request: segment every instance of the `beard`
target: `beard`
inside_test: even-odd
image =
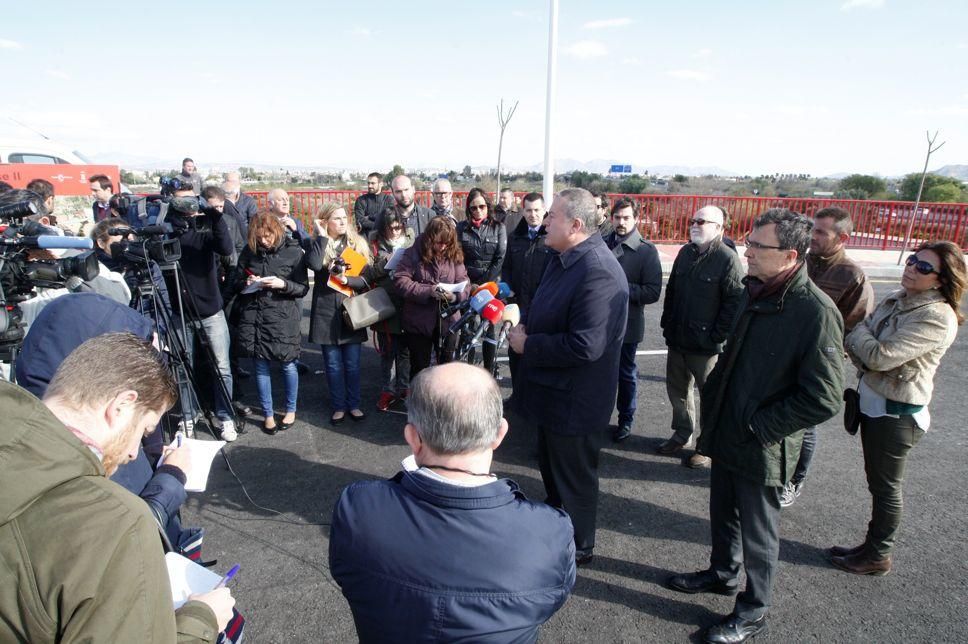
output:
[[[712,241],[718,236],[718,231],[711,231],[703,229],[693,229],[691,228],[689,232],[691,243],[698,245],[703,245]]]
[[[103,446],[103,453],[102,464],[108,477],[111,477],[121,465],[130,461],[127,454],[127,446],[131,441],[132,435],[138,431],[139,418],[135,417],[133,421]]]

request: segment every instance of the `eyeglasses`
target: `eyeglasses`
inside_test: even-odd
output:
[[[912,254],[907,258],[906,263],[907,266],[913,266],[917,272],[923,275],[929,275],[933,273],[941,275],[940,274],[931,263],[917,258],[916,254]]]
[[[692,219],[688,221],[690,225],[702,226],[708,223],[718,224],[719,222],[701,219]]]
[[[467,208],[472,211],[482,210],[486,211],[487,209],[487,205],[485,204],[480,204],[478,205],[471,205]]]
[[[790,250],[780,246],[775,246],[767,245],[751,240],[748,234],[744,237],[745,243],[748,248],[752,248],[758,250],[764,250],[768,249],[777,250]]]
[[[454,194],[451,192],[435,192],[431,193],[435,196],[439,196],[450,195]]]
[[[402,225],[391,225],[390,227],[389,225],[389,230],[394,231],[401,231],[404,229]]]

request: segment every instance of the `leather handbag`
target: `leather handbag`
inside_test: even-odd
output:
[[[849,434],[854,435],[857,433],[861,420],[860,399],[858,391],[852,388],[848,388],[844,390],[843,399],[845,403],[844,410],[844,425],[845,429]]]
[[[387,292],[384,288],[378,287],[363,293],[346,298],[343,302],[343,314],[345,322],[354,330],[358,330],[388,319],[396,315],[396,309]]]

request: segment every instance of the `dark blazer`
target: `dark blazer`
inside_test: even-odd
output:
[[[621,267],[599,234],[592,234],[588,239],[550,261],[527,314],[526,324],[527,338],[519,369],[522,391],[519,399],[516,388],[514,397],[519,412],[536,424],[562,435],[588,434],[603,430],[608,424],[617,391],[620,351],[625,334],[629,300],[628,282]]]
[[[328,564],[352,610],[360,642],[535,642],[539,629],[565,602],[575,582],[575,553],[572,524],[565,512],[526,499],[514,481],[503,479],[478,487],[460,487],[433,480],[419,473],[402,472],[389,481],[361,481],[344,489],[333,512]]]
[[[644,306],[658,301],[662,286],[662,270],[658,252],[652,243],[643,239],[638,230],[633,230],[626,240],[619,243],[614,232],[609,236],[607,243],[621,266],[627,278],[629,287],[629,310],[624,343],[638,343],[643,341],[645,326]]]
[[[250,221],[258,212],[258,206],[255,200],[250,196],[240,191],[239,196],[235,204],[236,209],[241,213],[246,222],[246,230]]]
[[[557,253],[552,249],[545,246],[544,240],[547,233],[542,225],[538,230],[535,239],[530,239],[528,224],[523,218],[513,231],[509,231],[508,248],[503,267],[502,278],[510,287],[514,293],[514,302],[518,304],[523,314],[527,311],[540,283],[543,274],[549,262]]]

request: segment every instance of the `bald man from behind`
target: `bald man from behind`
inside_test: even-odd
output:
[[[496,477],[491,471],[493,453],[508,432],[498,385],[482,368],[456,362],[423,370],[412,380],[404,437],[412,452],[402,463],[402,471],[389,480],[356,482],[343,490],[334,510],[330,537],[329,566],[351,608],[360,642],[472,641],[477,642],[534,642],[540,628],[565,602],[575,582],[576,572],[572,522],[564,511],[528,500],[513,481]]]
[[[695,400],[694,385],[701,391],[723,348],[743,292],[743,271],[737,252],[723,242],[724,212],[717,206],[709,205],[700,209],[691,217],[689,230],[690,242],[680,249],[668,279],[660,324],[668,349],[666,375],[667,392],[673,411],[672,422],[673,436],[658,446],[658,454],[673,455],[692,446],[698,425]],[[695,453],[683,463],[690,467],[706,467],[711,462],[708,457]]]

